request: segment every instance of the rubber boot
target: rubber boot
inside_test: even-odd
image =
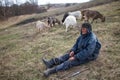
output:
[[[45,64],[47,68],[52,68],[53,66],[53,64],[49,61],[47,61],[47,60],[43,58],[42,60],[44,64]]]
[[[52,58],[51,60],[47,61],[47,60],[43,58],[44,59],[42,59],[44,64],[45,64],[47,68],[51,68],[56,65],[60,64],[60,62],[58,58]]]
[[[56,68],[54,67],[52,68],[50,68],[44,71],[44,73],[43,73],[45,77],[47,77],[52,74],[55,73],[56,73]]]

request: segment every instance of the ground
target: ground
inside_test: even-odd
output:
[[[93,7],[88,9],[96,10],[100,11],[106,18],[106,21],[103,23],[99,21],[96,23],[92,24],[93,28],[93,32],[97,35],[102,45],[102,50],[101,48],[100,54],[97,60],[83,65],[72,68],[69,70],[57,73],[52,75],[48,78],[44,78],[42,73],[45,69],[45,65],[42,63],[41,59],[42,57],[46,57],[48,59],[55,57],[61,56],[62,55],[68,50],[72,47],[80,33],[79,32],[77,28],[69,28],[68,32],[65,32],[65,27],[61,25],[56,25],[56,26],[44,31],[40,33],[36,33],[35,24],[35,22],[30,23],[22,25],[18,25],[18,26],[15,25],[12,27],[1,30],[0,31],[0,79],[3,80],[64,80],[59,78],[63,76],[63,75],[72,73],[86,68],[90,68],[88,70],[76,76],[65,80],[120,80],[120,29],[120,7],[119,0],[118,2],[114,2],[100,6]],[[2,22],[0,25],[1,25],[0,29],[5,28],[4,26],[8,26],[12,23],[14,23],[14,19],[10,18],[12,19],[5,22]],[[83,22],[79,20],[78,21],[80,25]],[[56,16],[61,19],[61,15],[60,16]],[[7,23],[9,21],[8,25]]]

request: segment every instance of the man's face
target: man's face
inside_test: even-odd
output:
[[[82,27],[84,28],[81,29],[82,33],[83,34],[87,34],[87,28]]]

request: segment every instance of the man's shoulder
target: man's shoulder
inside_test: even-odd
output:
[[[82,38],[82,35],[79,35],[78,39]]]
[[[95,32],[94,34],[92,31],[90,37],[92,38],[96,38]]]
[[[96,35],[92,32],[91,32],[90,36],[90,40],[95,40],[96,42],[97,38]]]

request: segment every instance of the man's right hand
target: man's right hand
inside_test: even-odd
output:
[[[74,51],[71,51],[69,54],[70,57],[73,57],[74,55]]]

